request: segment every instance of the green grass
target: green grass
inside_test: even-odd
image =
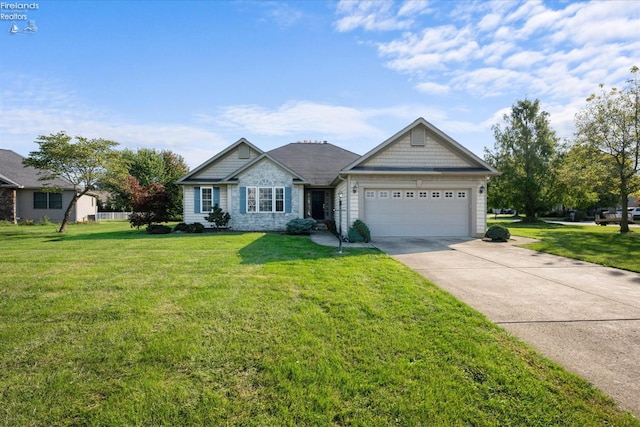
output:
[[[96,225],[73,225],[65,235],[55,234],[55,226],[0,226],[0,426],[110,425],[254,425],[459,426],[640,425],[631,415],[619,412],[613,402],[583,380],[566,372],[392,258],[372,249],[349,249],[337,256],[335,248],[316,246],[307,237],[261,234],[150,235],[129,228],[127,223],[103,223]]]
[[[501,224],[508,228],[512,235],[539,239],[539,242],[523,245],[523,247],[539,251],[631,271],[640,272],[640,230],[634,229],[628,233],[619,233],[619,226],[577,225],[568,225],[548,223],[529,224],[497,220],[499,221],[489,221],[490,224]]]

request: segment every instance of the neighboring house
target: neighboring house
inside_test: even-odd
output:
[[[50,221],[57,222],[62,221],[66,210],[73,197],[75,190],[72,183],[60,178],[48,181],[39,181],[40,173],[38,169],[22,164],[24,157],[10,150],[0,149],[0,220],[15,222],[22,220],[42,221],[46,216]],[[96,200],[94,196],[87,194],[79,198],[71,214],[70,221],[79,222],[95,219],[97,208]],[[57,188],[61,190],[57,192],[44,191],[46,187]]]
[[[321,222],[342,218],[343,235],[357,218],[369,225],[372,236],[483,236],[486,226],[486,183],[488,178],[500,173],[424,119],[420,118],[362,156],[327,143],[294,143],[264,152],[243,138],[194,169],[177,182],[184,188],[184,222],[199,222],[207,224],[204,218],[216,203],[231,215],[230,227],[236,230],[257,231],[283,231],[288,221],[295,218],[313,218]],[[341,214],[337,211],[341,203],[343,208]]]

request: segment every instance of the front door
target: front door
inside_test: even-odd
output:
[[[313,219],[318,220],[325,220],[325,190],[315,190],[311,192],[311,215]]]

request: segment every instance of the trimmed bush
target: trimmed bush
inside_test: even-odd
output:
[[[146,231],[150,234],[167,234],[171,233],[172,229],[172,228],[166,225],[158,224],[150,224],[152,225],[148,225]]]
[[[511,236],[509,230],[505,227],[501,225],[496,224],[491,226],[487,229],[485,234],[485,238],[491,239],[493,241],[500,241],[505,242],[509,240]]]
[[[348,230],[347,237],[348,241],[354,243],[358,243],[363,242],[365,241],[363,236],[362,236],[358,230],[353,227],[352,227]]]
[[[175,225],[173,229],[174,232],[189,232],[189,226],[185,223],[178,223],[180,224]]]
[[[188,232],[191,233],[203,233],[205,228],[204,225],[198,222],[196,222],[194,223],[189,225]]]
[[[369,227],[361,220],[357,219],[354,222],[348,233],[348,237],[349,241],[354,242],[370,242],[371,239]],[[356,236],[359,235],[360,237]]]
[[[289,221],[286,225],[286,229],[288,234],[296,235],[305,234],[309,234],[313,228],[316,224],[315,220],[311,218],[297,218]]]

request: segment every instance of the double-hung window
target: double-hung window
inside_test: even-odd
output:
[[[208,212],[212,211],[213,203],[213,187],[201,187],[201,212]]]

